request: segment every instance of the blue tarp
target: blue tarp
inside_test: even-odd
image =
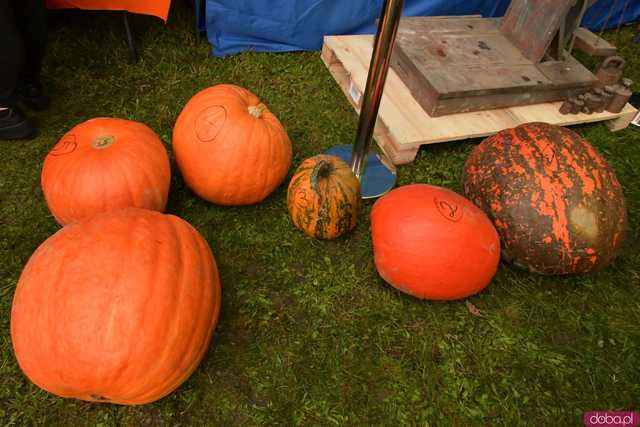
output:
[[[214,55],[222,56],[248,50],[277,52],[299,50],[316,50],[321,48],[323,36],[333,34],[362,34],[375,32],[374,24],[379,15],[383,0],[206,0],[206,26],[208,38],[213,48]],[[404,16],[427,16],[480,14],[486,17],[503,16],[511,0],[405,0]],[[599,32],[607,21],[608,28],[616,27],[621,20],[624,11],[623,23],[640,20],[640,0],[600,0],[588,10],[582,25]],[[607,20],[610,10],[612,15]]]

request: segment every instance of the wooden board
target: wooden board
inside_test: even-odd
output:
[[[406,17],[401,20],[392,59],[391,65],[409,88],[423,108],[433,116],[560,100],[582,92],[597,82],[595,76],[577,61],[570,57],[566,62],[550,61],[542,63],[533,63],[506,37],[500,31],[500,20],[496,18],[466,17]]]
[[[534,63],[540,62],[557,33],[563,20],[573,6],[574,0],[512,0],[500,24],[500,32],[506,37],[522,52],[525,57]]]
[[[616,47],[584,27],[578,27],[574,33],[574,48],[578,49],[592,56],[601,57],[606,57],[616,55],[617,51]]]
[[[395,71],[391,68],[388,75],[374,134],[377,143],[395,164],[405,164],[413,161],[421,145],[489,136],[503,129],[517,126],[525,122],[541,121],[564,126],[590,122],[606,121],[611,130],[617,130],[626,128],[638,111],[629,104],[618,114],[608,113],[565,115],[558,113],[560,103],[548,103],[435,117],[431,117],[424,111]],[[373,36],[357,36],[325,36],[322,54],[322,59],[354,108],[359,111],[366,82],[372,50]]]

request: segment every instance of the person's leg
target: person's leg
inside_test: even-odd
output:
[[[49,103],[49,99],[43,92],[40,78],[47,40],[47,24],[45,0],[13,0],[17,19],[17,25],[23,36],[25,47],[25,59],[23,71],[18,86],[16,94],[18,101],[32,109],[41,110],[47,107]]]
[[[24,44],[21,33],[17,26],[12,1],[0,0],[0,110],[0,139],[11,139],[26,138],[33,135],[34,129],[32,125],[16,107],[16,88],[24,67]]]
[[[0,1],[0,41],[0,82],[0,107],[11,107],[15,105],[15,91],[24,67],[24,44],[21,33],[18,29],[13,8],[13,1]]]

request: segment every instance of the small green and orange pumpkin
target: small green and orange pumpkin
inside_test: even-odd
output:
[[[317,155],[304,161],[298,168],[290,182],[288,189],[287,205],[292,220],[295,226],[309,236],[321,239],[334,239],[350,231],[356,226],[361,205],[360,186],[359,182],[349,166],[340,158],[330,155]]]

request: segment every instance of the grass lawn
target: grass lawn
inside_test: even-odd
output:
[[[53,14],[44,80],[54,100],[51,110],[33,116],[41,133],[34,141],[0,141],[0,418],[3,425],[77,426],[82,425],[176,426],[197,425],[370,425],[475,426],[492,425],[579,426],[583,410],[640,410],[640,130],[634,128],[611,134],[603,123],[573,127],[596,147],[614,167],[625,192],[630,222],[626,248],[611,266],[598,274],[572,277],[540,277],[503,264],[487,290],[469,299],[485,316],[472,316],[464,302],[420,302],[386,285],[374,269],[368,216],[373,202],[367,201],[356,231],[331,243],[309,239],[293,227],[286,210],[286,184],[259,206],[222,208],[202,201],[186,187],[174,163],[168,211],[190,221],[209,242],[218,261],[223,287],[222,314],[213,341],[198,370],[175,392],[153,404],[135,407],[97,404],[58,398],[37,388],[21,373],[13,354],[9,331],[12,296],[21,270],[36,247],[59,228],[48,211],[39,186],[40,169],[46,153],[71,126],[95,116],[116,116],[144,122],[160,135],[169,151],[173,124],[183,105],[199,90],[218,83],[236,83],[256,93],[283,122],[295,147],[292,171],[304,159],[335,145],[353,141],[358,118],[315,52],[284,54],[248,53],[222,59],[211,58],[208,44],[194,35],[191,11],[176,1],[167,26],[155,19],[136,15],[132,19],[141,52],[141,62],[130,64],[120,15],[66,11]],[[399,167],[399,184],[430,183],[461,191],[460,178],[464,160],[479,141],[471,140],[421,148],[415,163]],[[609,40],[618,38],[630,77],[640,83],[640,46],[631,44],[632,30],[608,33]]]

